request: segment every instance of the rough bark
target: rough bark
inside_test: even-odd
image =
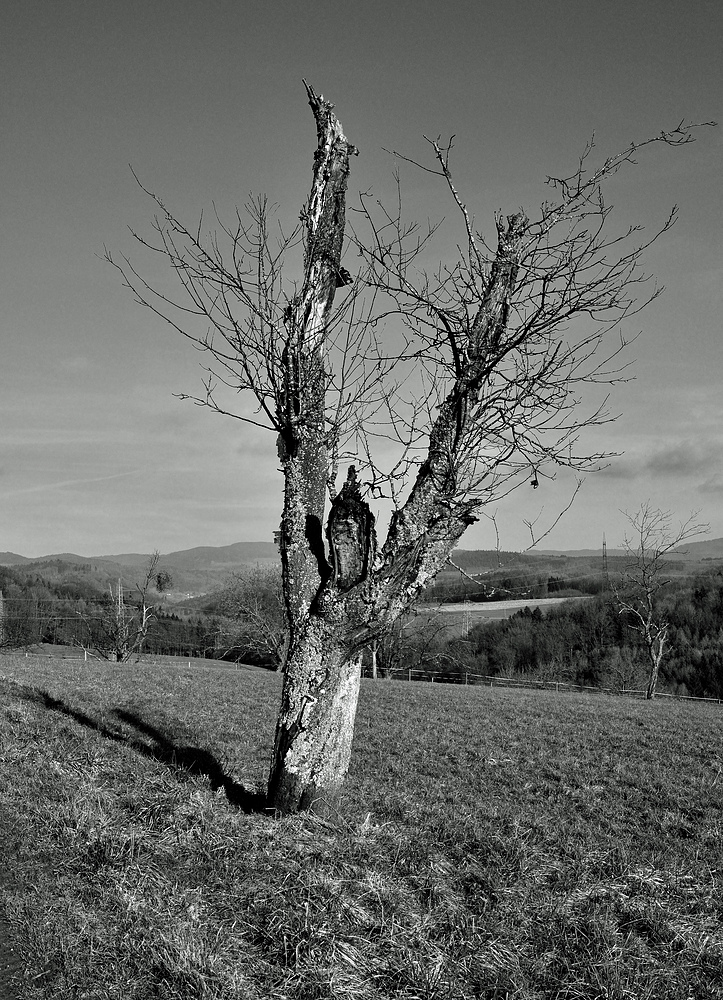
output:
[[[330,104],[307,85],[308,98],[316,121],[318,139],[310,197],[305,213],[304,281],[299,294],[286,311],[284,413],[280,414],[279,452],[285,479],[285,494],[280,536],[284,595],[288,618],[289,646],[284,669],[282,699],[269,782],[269,803],[283,813],[308,808],[327,811],[338,793],[348,769],[358,688],[358,655],[343,642],[344,628],[331,593],[321,602],[320,595],[334,574],[327,558],[324,536],[325,499],[328,486],[329,466],[325,408],[326,376],[323,357],[326,328],[336,289],[347,281],[341,263],[349,157],[357,151],[347,140]]]
[[[649,622],[649,630],[645,637],[646,644],[651,667],[646,692],[646,699],[650,700],[655,698],[660,667],[663,659],[667,629],[665,624],[656,628],[656,633],[655,637],[651,634],[652,630],[656,626],[651,627]]]
[[[281,708],[276,731],[274,760],[268,787],[269,802],[283,814],[308,809],[321,814],[328,814],[337,808],[339,796],[349,765],[360,680],[360,661],[338,640],[335,626],[317,617],[309,620],[307,628],[290,652],[287,661]]]
[[[361,647],[358,640],[358,627],[362,619],[357,601],[366,588],[368,570],[375,551],[374,518],[362,498],[353,466],[344,486],[331,505],[327,533],[333,563],[319,573],[324,579],[302,620],[296,619],[284,672],[284,682],[268,791],[270,804],[283,813],[307,809],[322,813],[334,812],[349,765],[361,670]]]

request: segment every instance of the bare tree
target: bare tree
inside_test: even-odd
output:
[[[629,627],[641,636],[648,663],[647,700],[655,697],[660,667],[665,654],[669,623],[660,607],[661,592],[670,581],[666,574],[668,568],[666,560],[670,553],[688,539],[706,533],[709,529],[708,525],[697,521],[697,512],[674,528],[671,513],[654,508],[647,500],[634,515],[624,512],[633,530],[633,536],[624,538],[624,546],[629,558],[620,587],[614,587],[615,599],[620,613],[625,615]]]
[[[640,242],[637,226],[607,235],[610,212],[602,197],[602,184],[647,144],[682,145],[692,140],[691,126],[683,125],[628,148],[588,171],[591,143],[570,178],[550,179],[553,195],[534,221],[521,211],[497,221],[490,244],[479,232],[451,180],[450,143],[432,142],[433,167],[461,223],[463,238],[457,259],[430,273],[421,268],[435,234],[403,221],[401,194],[392,212],[362,194],[351,238],[345,243],[347,179],[356,148],[346,137],[330,103],[305,85],[318,130],[311,191],[299,225],[289,232],[273,222],[269,203],[263,197],[206,236],[203,222],[187,228],[149,191],[157,210],[153,238],[135,237],[166,260],[183,293],[152,286],[128,259],[108,256],[141,303],[159,315],[209,357],[204,392],[193,401],[274,431],[285,484],[280,540],[285,608],[289,633],[269,790],[269,803],[282,812],[330,808],[340,792],[349,763],[363,649],[382,636],[432,580],[467,527],[477,520],[485,505],[526,482],[537,485],[560,465],[579,470],[596,468],[604,456],[578,449],[579,431],[610,419],[603,402],[580,416],[580,392],[585,384],[612,383],[625,376],[618,359],[624,340],[602,347],[608,334],[658,293],[639,268],[645,247],[674,223],[674,211],[657,233]],[[369,499],[390,498],[394,508],[386,538],[379,546]],[[233,411],[222,393],[249,396],[255,407]],[[342,262],[345,246],[356,253],[361,266],[354,278]],[[383,465],[376,444],[397,448],[392,462]],[[345,482],[337,492],[339,462],[351,462]],[[578,338],[570,341],[566,332],[574,319],[582,319]],[[294,253],[302,258],[294,276]]]
[[[220,614],[231,622],[231,626],[221,637],[221,642],[226,645],[228,651],[234,649],[249,650],[257,657],[271,662],[275,669],[281,668],[285,656],[288,630],[286,620],[281,571],[279,565],[266,567],[257,565],[242,572],[234,574],[222,591],[217,607]]]
[[[450,667],[459,660],[459,649],[457,644],[449,644],[450,621],[438,608],[423,605],[412,608],[410,612],[399,617],[375,642],[369,649],[367,658],[370,662],[372,678],[393,676],[395,672],[406,670],[429,671],[440,671]]]
[[[149,599],[149,591],[158,567],[159,552],[155,551],[150,557],[143,580],[136,586],[137,604],[126,604],[122,579],[118,580],[115,591],[110,585],[110,602],[106,610],[100,615],[78,614],[84,626],[84,636],[78,642],[84,648],[102,658],[120,663],[126,662],[133,656],[141,652],[151,626],[155,619],[155,610]]]

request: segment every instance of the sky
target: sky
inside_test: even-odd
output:
[[[279,205],[280,216],[294,222],[308,194],[316,135],[301,77],[334,102],[346,134],[361,150],[352,167],[350,198],[359,190],[391,191],[392,148],[415,158],[425,155],[424,136],[455,135],[454,181],[479,224],[490,224],[496,211],[534,210],[546,196],[544,177],[570,173],[592,132],[600,158],[681,121],[723,120],[723,6],[716,0],[415,0],[311,0],[122,0],[7,0],[0,15],[0,63],[3,196],[0,209],[0,548],[30,556],[70,551],[88,555],[177,549],[272,539],[281,514],[282,484],[273,436],[176,398],[201,389],[199,357],[188,343],[138,305],[102,253],[129,253],[154,278],[159,264],[137,256],[129,229],[148,233],[154,210],[130,171],[189,223],[216,206],[223,217],[260,192]],[[607,194],[620,221],[659,226],[676,203],[680,221],[645,260],[667,291],[624,329],[627,336],[641,333],[631,350],[635,379],[615,388],[610,403],[619,420],[587,433],[590,449],[622,453],[587,480],[570,509],[540,547],[568,549],[620,544],[629,513],[648,500],[683,521],[696,509],[714,537],[723,536],[723,177],[723,127],[701,130],[697,142],[681,149],[655,148],[642,152],[637,166],[616,176]],[[534,491],[523,489],[494,508],[502,549],[523,549],[531,542],[526,520],[547,527],[570,499],[575,478],[564,474]],[[450,204],[434,179],[411,169],[403,171],[405,193],[424,218],[451,217]],[[494,524],[484,517],[464,535],[463,548],[494,548]]]

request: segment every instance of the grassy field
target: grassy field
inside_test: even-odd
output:
[[[258,793],[266,772],[281,679],[270,673],[197,666],[117,666],[5,657],[0,660],[0,860],[8,866],[0,893],[25,963],[18,993],[25,1000],[85,998],[244,998],[460,1000],[518,998],[698,1000],[723,996],[723,804],[722,709],[710,706],[537,692],[363,681],[352,766],[341,818],[331,823],[307,817],[276,820],[263,812]]]

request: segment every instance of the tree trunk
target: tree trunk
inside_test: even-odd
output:
[[[337,800],[349,763],[360,675],[359,646],[348,640],[353,630],[338,587],[354,586],[369,568],[368,547],[374,524],[364,503],[359,530],[339,542],[345,556],[354,543],[364,549],[338,569],[336,557],[330,565],[324,536],[325,501],[333,474],[330,468],[325,398],[328,375],[324,362],[325,340],[336,289],[351,280],[341,265],[349,159],[357,150],[347,140],[330,104],[306,85],[316,122],[318,141],[309,200],[304,213],[305,231],[304,282],[283,316],[286,332],[283,402],[279,415],[279,454],[284,470],[285,496],[280,535],[283,587],[290,643],[284,665],[284,683],[268,789],[268,802],[283,814],[304,809],[329,811]],[[352,523],[358,511],[354,506],[350,515]],[[354,503],[359,488],[353,482]]]
[[[667,635],[667,624],[656,626],[653,619],[652,604],[651,598],[649,598],[649,611],[647,625],[647,630],[645,636],[647,649],[651,665],[651,669],[646,692],[646,700],[655,699],[659,671],[664,653]]]
[[[646,700],[655,699],[659,670],[662,658],[662,654],[657,656],[651,654],[651,670],[646,691]]]
[[[268,788],[268,803],[283,814],[308,809],[326,816],[335,811],[349,765],[361,673],[359,656],[350,652],[336,639],[336,627],[313,617],[299,642],[290,649],[285,669],[282,703],[276,730],[274,755]]]

